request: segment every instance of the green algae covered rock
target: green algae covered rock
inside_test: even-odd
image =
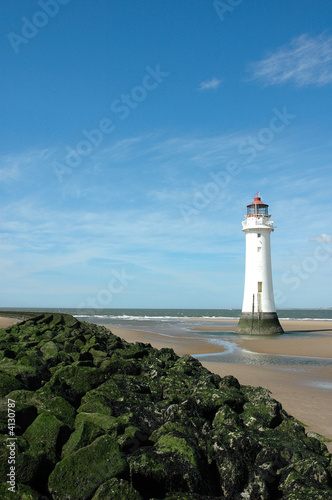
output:
[[[131,486],[129,482],[121,479],[113,478],[100,486],[91,500],[143,500],[141,495]]]
[[[33,488],[37,481],[39,484],[39,488],[42,487],[43,480],[41,478],[46,477],[46,479],[54,466],[50,467],[46,458],[43,452],[35,452],[30,450],[28,441],[22,437],[17,437],[14,447],[15,465],[15,471],[16,481],[21,484],[29,485]],[[0,483],[6,484],[9,465],[8,461],[10,456],[10,453],[8,444],[14,442],[8,442],[6,436],[1,436],[0,441]]]
[[[98,438],[89,445],[84,447],[60,461],[55,467],[49,478],[49,490],[53,499],[89,499],[99,486],[105,482],[111,477],[115,477],[126,471],[127,463],[119,449],[116,439],[106,435]]]
[[[46,500],[47,498],[34,490],[28,486],[17,483],[14,492],[8,490],[8,484],[0,484],[0,498],[3,500],[12,500],[15,498],[22,500]]]
[[[105,376],[97,368],[89,366],[83,366],[74,365],[63,367],[56,371],[48,384],[48,386],[52,391],[61,396],[71,404],[76,405],[80,402],[81,397],[87,392],[105,381]]]
[[[70,432],[68,427],[66,426],[54,416],[47,414],[40,414],[27,429],[23,435],[24,438],[29,442],[30,450],[36,454],[43,453],[48,461],[55,464],[60,456],[60,451],[62,448],[63,444],[68,438]]]
[[[324,443],[283,410],[281,404],[272,398],[267,390],[260,387],[243,386],[232,376],[221,377],[211,373],[191,356],[178,357],[171,348],[158,350],[148,344],[128,343],[99,326],[80,322],[68,314],[39,314],[0,332],[0,498],[13,498],[13,493],[6,489],[8,466],[8,399],[15,402],[16,498],[39,500],[51,499],[64,500],[141,500],[166,499],[170,500],[301,499],[332,499],[331,457]]]
[[[35,412],[39,414],[43,413],[52,415],[71,428],[73,427],[76,414],[74,407],[61,397],[56,394],[51,392],[50,389],[45,386],[36,391],[20,390],[14,391],[8,394],[7,397],[15,401],[24,407],[31,406],[35,408]],[[26,419],[25,421],[25,428],[30,425]]]
[[[8,373],[2,372],[0,372],[0,397],[3,397],[15,390],[25,388],[24,384],[18,380],[15,376]]]
[[[66,443],[65,444],[62,449],[62,458],[64,458],[84,447],[90,444],[98,437],[104,434],[105,430],[94,422],[85,421],[81,421],[77,426]]]

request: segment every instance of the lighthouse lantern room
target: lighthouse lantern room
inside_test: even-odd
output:
[[[268,205],[261,201],[260,193],[258,192],[255,197],[253,202],[247,206],[247,214],[242,224],[246,239],[245,284],[242,311],[236,332],[243,334],[260,334],[264,335],[275,334],[282,334],[283,330],[279,322],[274,302],[272,276],[271,258],[270,235],[274,228],[274,223],[270,218],[268,211]]]

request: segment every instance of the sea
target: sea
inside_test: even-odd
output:
[[[332,358],[319,358],[303,356],[273,355],[249,352],[238,346],[236,341],[239,337],[234,332],[238,319],[241,313],[241,309],[93,309],[77,309],[57,308],[55,309],[47,309],[47,312],[59,312],[71,314],[81,321],[85,321],[109,327],[114,327],[156,333],[161,336],[173,337],[175,343],[178,337],[185,337],[193,339],[203,338],[209,343],[220,346],[220,352],[209,354],[198,354],[192,355],[200,360],[220,362],[265,365],[291,366],[300,367],[319,366],[323,367],[332,366]],[[322,309],[281,309],[277,311],[279,319],[284,320],[319,321],[332,321],[332,309]],[[283,337],[297,337],[304,338],[330,335],[324,332],[328,330],[320,326],[319,331],[311,332],[298,330],[286,332]],[[216,330],[219,326],[224,328],[220,331]],[[211,326],[211,331],[207,330]],[[205,331],[200,330],[203,327]]]

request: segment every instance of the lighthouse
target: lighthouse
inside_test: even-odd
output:
[[[271,215],[268,212],[268,205],[261,201],[260,193],[258,192],[255,197],[253,202],[247,206],[247,214],[242,224],[246,239],[245,283],[244,288],[244,293],[242,313],[235,333],[245,334],[266,335],[282,334],[283,330],[279,322],[275,307],[273,292],[271,258],[270,235],[274,230],[274,221],[270,220]]]

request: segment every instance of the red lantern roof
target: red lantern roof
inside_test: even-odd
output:
[[[260,196],[257,195],[260,195],[259,191],[257,194],[256,192],[257,196],[255,196],[254,201],[248,205],[246,206],[248,207],[252,205],[262,205],[266,207],[268,207],[268,205],[263,203],[261,200]]]
[[[247,205],[247,216],[249,217],[253,217],[268,216],[268,205],[262,202],[260,197],[260,193],[258,192],[255,197],[253,202],[251,204]]]

